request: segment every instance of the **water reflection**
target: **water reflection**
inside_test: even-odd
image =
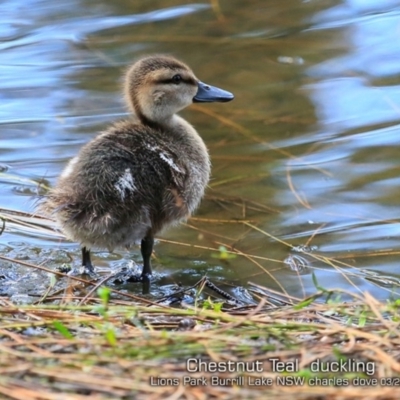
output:
[[[188,223],[165,234],[156,248],[156,267],[172,282],[191,283],[207,272],[214,279],[234,285],[245,285],[250,280],[301,296],[315,290],[311,275],[314,270],[321,285],[368,291],[380,296],[388,295],[364,270],[388,277],[398,275],[399,229],[398,219],[400,88],[400,64],[397,40],[400,26],[400,1],[334,1],[308,2],[220,1],[220,9],[213,8],[209,2],[184,4],[176,0],[154,0],[139,4],[121,0],[114,2],[79,0],[52,3],[48,0],[6,1],[0,3],[0,12],[5,22],[0,28],[1,69],[0,94],[0,206],[27,211],[32,210],[31,194],[42,177],[52,183],[67,161],[85,143],[111,122],[126,116],[119,89],[121,74],[128,64],[144,53],[169,52],[186,61],[204,81],[224,87],[235,93],[236,99],[232,106],[213,109],[196,106],[184,114],[203,136],[211,151],[213,162],[213,176],[207,196],[195,218]],[[51,268],[57,263],[46,256],[57,251],[67,251],[73,259],[79,259],[78,245],[34,235],[14,229],[4,233],[0,238],[5,253],[27,252],[32,262],[44,261]],[[315,245],[313,252],[300,254],[305,268],[300,275],[286,266],[284,260],[297,258],[288,245]],[[111,267],[128,262],[131,255],[120,250],[115,257],[98,253],[97,266]],[[221,245],[247,254],[225,261],[212,256]],[[336,264],[352,275],[352,282],[320,257],[336,259]],[[39,248],[43,255],[35,259],[32,248]]]

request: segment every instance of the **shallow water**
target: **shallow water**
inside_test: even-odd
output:
[[[342,288],[356,293],[367,290],[380,298],[388,297],[400,283],[400,226],[399,222],[400,150],[400,1],[335,0],[268,2],[259,0],[188,3],[170,0],[145,2],[77,0],[53,2],[46,0],[4,0],[0,5],[4,23],[0,28],[0,206],[32,212],[38,182],[44,179],[52,185],[69,158],[109,123],[126,115],[120,92],[120,76],[129,63],[147,53],[170,53],[190,64],[200,79],[234,92],[235,102],[224,104],[196,105],[182,113],[199,131],[210,149],[213,165],[213,177],[205,199],[195,217],[186,224],[164,233],[155,248],[155,269],[161,274],[153,286],[153,293],[174,283],[192,284],[206,273],[216,283],[225,284],[238,298],[247,296],[242,290],[251,281],[301,297],[315,291],[314,277],[324,288]],[[0,254],[20,258],[52,268],[71,261],[79,265],[79,245],[58,239],[7,227],[0,239]],[[30,269],[18,266],[17,272],[1,261],[3,273],[12,273],[17,282],[12,292],[27,293],[37,281],[45,287],[42,274],[32,278]],[[140,263],[139,253],[119,251],[112,255],[100,250],[92,260],[103,269],[125,265],[132,258]],[[244,254],[226,259],[220,245]],[[128,290],[139,291],[138,285],[130,285]],[[30,279],[22,279],[24,271]]]

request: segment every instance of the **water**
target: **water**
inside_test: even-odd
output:
[[[182,113],[199,131],[210,149],[213,165],[213,177],[201,208],[189,223],[164,233],[155,248],[155,268],[163,278],[156,280],[153,294],[172,283],[192,284],[206,273],[216,284],[225,284],[236,296],[251,281],[301,297],[315,291],[312,273],[322,287],[343,289],[358,293],[367,290],[382,299],[397,292],[400,254],[399,194],[400,177],[400,49],[398,43],[400,20],[400,1],[334,0],[269,2],[255,0],[246,2],[231,0],[187,4],[174,0],[144,2],[79,0],[54,2],[47,0],[4,0],[0,5],[3,23],[0,28],[0,206],[29,212],[33,210],[33,198],[40,180],[53,184],[69,158],[76,154],[79,148],[110,123],[126,115],[120,92],[121,74],[128,65],[142,55],[152,53],[170,53],[190,64],[201,80],[234,92],[236,101],[227,104],[195,105]],[[58,239],[8,228],[0,237],[0,253],[52,268],[70,260],[79,265],[79,245]],[[141,263],[139,253],[119,251],[112,255],[100,250],[93,259],[100,270],[125,265],[131,258]],[[13,279],[21,278],[20,292],[29,291],[29,280],[23,279],[24,267],[19,267]],[[218,250],[220,246],[242,253],[233,259]],[[3,262],[3,272],[11,268]],[[134,284],[129,290],[140,290]],[[36,279],[44,281],[41,273]]]

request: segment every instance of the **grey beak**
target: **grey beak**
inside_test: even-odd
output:
[[[230,101],[234,99],[234,95],[229,92],[216,87],[211,86],[199,81],[198,84],[198,90],[194,98],[193,97],[193,102],[226,102]]]

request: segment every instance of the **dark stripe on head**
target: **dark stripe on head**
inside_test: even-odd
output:
[[[165,79],[159,79],[154,81],[154,83],[163,84],[176,84],[176,83],[172,78],[169,78]],[[193,78],[189,77],[185,78],[183,76],[181,82],[195,86],[197,85],[197,83]]]

